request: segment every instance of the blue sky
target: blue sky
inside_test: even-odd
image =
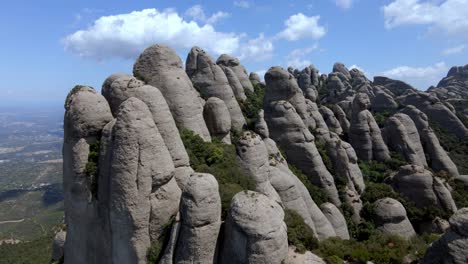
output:
[[[3,34],[0,44],[0,71],[2,75],[0,103],[4,104],[31,103],[62,103],[68,91],[76,84],[84,84],[99,88],[106,77],[115,72],[131,72],[134,60],[144,48],[154,43],[162,43],[175,48],[184,62],[191,46],[197,45],[207,50],[215,59],[222,53],[229,53],[238,57],[248,70],[263,73],[271,66],[278,65],[286,67],[290,65],[301,68],[312,63],[323,73],[330,73],[334,62],[339,61],[362,70],[371,78],[375,75],[382,75],[406,81],[423,91],[430,85],[435,85],[447,72],[451,66],[468,64],[468,0],[389,0],[385,1],[365,0],[262,1],[258,0],[214,1],[104,1],[88,0],[72,1],[54,0],[28,1],[16,0],[3,3],[0,13],[0,30]]]

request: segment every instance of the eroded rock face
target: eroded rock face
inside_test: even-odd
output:
[[[405,209],[401,203],[394,199],[390,198],[386,198],[378,200],[374,203],[374,208],[375,218],[377,222],[378,228],[380,230],[385,234],[398,235],[406,239],[409,239],[415,236],[416,234],[410,222],[407,217]]]
[[[388,111],[392,111],[398,108],[398,104],[391,95],[382,88],[379,86],[374,86],[374,96],[371,102],[372,107],[371,105],[373,111],[379,112]]]
[[[339,121],[335,116],[332,110],[327,107],[322,105],[319,109],[320,113],[322,116],[329,130],[333,131],[334,132],[339,135],[343,133],[343,129],[342,129]]]
[[[453,176],[457,177],[459,174],[458,170],[456,166],[447,154],[440,144],[438,139],[432,129],[429,125],[427,116],[420,110],[413,106],[407,106],[401,111],[411,117],[415,124],[418,130],[422,144],[424,148],[425,153],[429,156],[428,163],[431,168],[435,171],[445,171],[449,173]]]
[[[318,89],[317,91],[319,84],[318,73],[317,69],[313,68],[315,67],[311,65],[310,66],[303,69],[299,74],[297,78],[297,81],[299,86],[302,90],[306,98],[314,102],[315,102],[318,96]]]
[[[222,69],[218,66],[207,52],[198,47],[193,47],[188,55],[186,63],[186,72],[192,81],[195,88],[200,92],[202,97],[206,99],[213,97],[223,100],[229,112],[233,128],[239,131],[241,131],[243,127],[246,123],[243,115],[238,103],[230,86],[227,78]]]
[[[51,263],[60,262],[64,257],[64,246],[66,239],[66,231],[62,231],[64,230],[60,231],[55,235],[54,240],[52,246],[52,252]]]
[[[314,143],[314,138],[305,125],[293,106],[289,103],[285,101],[276,101],[265,106],[265,119],[268,125],[270,132],[270,137],[282,147],[285,151],[289,161],[291,163],[303,171],[309,178],[311,182],[323,188],[327,193],[335,205],[340,206],[338,194],[332,175],[328,172],[318,151]],[[268,81],[267,88],[268,90]]]
[[[254,92],[254,90],[251,81],[249,80],[249,76],[245,68],[241,65],[239,60],[237,58],[230,56],[226,54],[222,54],[217,60],[216,62],[218,65],[222,65],[226,67],[229,67],[236,75],[238,79],[242,85],[244,91]]]
[[[133,72],[136,77],[157,88],[161,91],[168,104],[174,119],[178,127],[190,129],[207,141],[211,139],[203,117],[203,108],[199,94],[193,87],[192,83],[182,67],[182,62],[174,50],[166,46],[160,45],[154,45],[144,50],[135,63],[133,68]]]
[[[370,160],[375,159],[380,161],[384,161],[390,159],[389,151],[383,140],[380,130],[371,113],[367,109],[370,103],[368,96],[364,93],[358,93],[353,101],[352,116],[350,130],[350,143],[354,148],[359,158],[363,160]]]
[[[175,263],[214,263],[217,240],[221,224],[221,199],[219,195],[218,184],[215,178],[211,174],[197,173],[193,173],[190,178],[187,186],[182,195],[180,210],[181,218],[181,224],[179,236],[175,253]]]
[[[279,151],[274,141],[268,138],[262,139],[257,135],[251,132],[245,132],[241,137],[237,145],[237,151],[241,165],[249,176],[256,182],[256,191],[267,195],[271,200],[276,201],[285,208],[296,212],[303,218],[305,223],[311,228],[318,239],[325,239],[329,237],[335,236],[335,231],[313,200],[303,183],[290,171],[286,162]]]
[[[180,140],[180,135],[167,103],[160,90],[155,87],[146,84],[129,75],[121,74],[115,74],[107,78],[103,84],[102,93],[109,103],[114,116],[116,116],[120,105],[126,100],[131,97],[137,98],[144,102],[148,107],[152,115],[154,121],[172,157],[175,167],[185,166],[189,166],[189,159],[181,139]]]
[[[399,97],[398,99],[402,105],[413,105],[426,114],[428,118],[439,126],[452,132],[460,139],[468,136],[468,130],[463,124],[457,116],[448,108],[446,104],[442,103],[437,97],[429,93],[419,92],[413,92]]]
[[[338,120],[342,129],[344,133],[348,133],[349,132],[350,124],[349,120],[347,118],[346,114],[340,106],[336,104],[332,104],[334,105],[331,105],[331,109]]]
[[[289,161],[309,176],[312,183],[324,188],[335,205],[339,206],[340,202],[333,178],[326,168],[320,155],[314,143],[314,136],[310,133],[309,128],[315,129],[316,123],[312,112],[316,112],[321,117],[316,104],[309,100],[305,99],[293,76],[289,73],[280,67],[271,67],[265,76],[266,84],[266,92],[264,101],[265,115],[265,120],[269,127],[270,137],[282,147],[285,151]],[[322,118],[321,122],[325,123]]]
[[[350,144],[342,140],[334,134],[326,143],[327,153],[332,161],[335,172],[337,177],[341,177],[343,181],[347,182],[348,187],[352,190],[356,191],[357,193],[361,193],[365,190],[365,186],[363,176],[357,162],[357,157],[356,153]]]
[[[248,191],[242,191],[234,196],[232,200],[225,228],[225,236],[230,238],[225,240],[223,245],[221,263],[280,263],[287,260],[288,254],[287,229],[284,220],[284,213],[281,206],[264,195],[256,192]]]
[[[347,79],[351,79],[351,76],[349,71],[345,66],[343,63],[337,62],[333,65],[333,72],[338,73],[340,73],[344,75]]]
[[[231,120],[228,108],[222,100],[218,98],[214,97],[210,97],[206,102],[203,115],[206,122],[208,128],[212,137],[218,138],[222,142],[227,144],[231,144],[230,134],[231,126]]]
[[[465,251],[468,247],[468,208],[462,208],[455,213],[450,219],[450,229],[440,238],[431,245],[426,252],[422,263],[426,264],[447,263],[461,264],[468,262],[468,256]]]
[[[281,198],[271,184],[269,180],[270,169],[268,157],[268,152],[266,147],[260,136],[254,133],[247,131],[242,134],[236,146],[236,150],[241,166],[248,176],[254,180],[256,184],[255,191],[263,194],[267,196],[272,200],[281,204]]]
[[[111,157],[108,169],[110,173],[109,182],[109,210],[110,228],[112,243],[112,261],[116,263],[146,263],[146,256],[150,243],[150,217],[153,209],[150,202],[150,196],[151,192],[166,184],[172,179],[174,172],[174,166],[170,155],[160,135],[147,106],[140,100],[132,97],[121,104],[112,133],[112,138],[108,148]],[[102,167],[108,167],[104,163]]]
[[[325,203],[320,206],[320,207],[322,211],[334,228],[336,232],[337,236],[343,239],[348,239],[350,238],[345,218],[337,207],[331,203]]]
[[[386,140],[388,146],[398,153],[400,153],[409,163],[422,166],[427,166],[425,155],[420,139],[419,134],[415,125],[411,118],[407,115],[402,113],[398,113],[387,119],[385,126],[385,133],[384,133]]]
[[[434,177],[430,171],[424,169],[424,167],[416,165],[406,165],[401,167],[396,175],[392,177],[392,187],[397,191],[415,203],[419,207],[430,207],[435,206],[448,212],[455,212],[457,209],[450,192],[440,178]]]
[[[69,227],[65,247],[65,253],[67,256],[67,263],[85,263],[91,260],[92,256],[96,254],[97,249],[95,244],[88,244],[87,240],[95,236],[95,234],[101,231],[101,224],[92,225],[99,220],[96,217],[96,203],[97,192],[93,186],[95,186],[97,175],[87,175],[85,170],[90,150],[90,145],[100,140],[100,134],[105,125],[112,120],[112,116],[109,106],[104,97],[100,95],[92,88],[85,86],[77,86],[68,94],[65,104],[64,129],[63,158],[63,178],[65,213],[65,222]]]
[[[254,72],[251,72],[249,76],[249,79],[253,85],[257,85],[261,84],[261,80],[258,74]]]
[[[242,85],[234,71],[230,68],[226,66],[220,65],[219,65],[223,70],[228,80],[229,84],[230,85],[237,100],[242,101],[247,99],[244,89]]]

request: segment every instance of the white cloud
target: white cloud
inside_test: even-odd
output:
[[[190,7],[185,13],[186,16],[191,18],[194,20],[202,22],[209,24],[213,24],[217,22],[219,20],[223,18],[226,18],[230,16],[230,14],[225,12],[219,11],[215,13],[209,17],[205,14],[203,9],[201,5],[197,5]]]
[[[462,44],[457,46],[445,49],[442,52],[443,55],[451,55],[460,53],[464,51],[467,47],[467,45]]]
[[[194,21],[186,21],[174,9],[166,9],[161,11],[156,9],[145,9],[140,11],[117,15],[103,16],[94,21],[88,28],[74,32],[62,39],[66,50],[83,57],[103,60],[115,57],[129,59],[134,59],[147,47],[156,43],[168,45],[176,49],[188,49],[196,45],[205,49],[214,56],[224,53],[240,56],[248,60],[273,52],[273,44],[261,34],[258,38],[250,40],[243,34],[216,31],[213,25],[208,24],[202,25]]]
[[[307,38],[318,39],[322,37],[327,33],[324,27],[319,25],[320,16],[313,16],[309,17],[301,13],[299,13],[289,17],[284,23],[286,28],[281,32],[278,35],[279,38],[284,38],[291,41],[295,41],[301,39]]]
[[[251,58],[253,60],[259,61],[271,58],[274,48],[272,41],[266,38],[262,32],[257,38],[249,40],[241,46],[240,51],[239,59]]]
[[[292,50],[287,56],[287,60],[286,63],[288,67],[290,66],[299,69],[301,69],[308,66],[313,63],[309,60],[303,57],[319,49],[318,43],[314,45],[309,47],[297,49]]]
[[[343,9],[349,9],[352,5],[353,0],[335,0],[335,4],[339,7]]]
[[[448,68],[445,62],[440,62],[433,65],[424,67],[420,67],[400,66],[383,72],[381,75],[389,77],[395,79],[399,79],[407,82],[411,84],[420,89],[429,87],[431,85],[435,85],[442,78],[447,74]]]
[[[385,20],[385,28],[390,29],[399,26],[408,24],[429,25],[434,29],[442,30],[453,35],[458,33],[468,36],[468,0],[423,1],[417,0],[396,0],[391,3],[383,7],[383,9]]]
[[[250,3],[249,2],[244,0],[239,0],[241,1],[234,1],[234,6],[242,8],[248,8],[250,7]]]

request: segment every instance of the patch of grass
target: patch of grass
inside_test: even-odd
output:
[[[180,132],[180,134],[185,147],[189,156],[191,165],[194,170],[198,172],[209,173],[213,175],[218,181],[222,205],[222,218],[225,219],[228,210],[233,196],[237,193],[243,190],[253,190],[255,186],[254,182],[249,176],[245,175],[238,162],[234,145],[227,145],[215,140],[212,142],[206,142],[192,131],[185,129]]]
[[[284,220],[287,226],[287,230],[288,240],[289,245],[293,245],[296,247],[296,251],[300,253],[304,253],[308,250],[310,251],[314,249],[318,248],[318,240],[314,236],[313,232],[311,228],[305,224],[303,218],[299,214],[292,210],[286,209],[285,212],[285,216]]]

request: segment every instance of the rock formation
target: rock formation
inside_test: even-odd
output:
[[[63,180],[66,230],[57,233],[54,241],[52,261],[62,261],[66,264],[149,263],[326,263],[323,259],[311,253],[311,243],[334,243],[333,237],[348,239],[366,229],[370,220],[384,233],[410,239],[418,233],[446,233],[427,250],[423,263],[466,263],[467,208],[460,209],[468,184],[467,175],[461,175],[429,125],[429,120],[455,132],[463,145],[465,127],[461,125],[465,111],[467,67],[454,67],[437,87],[421,92],[402,82],[376,76],[373,83],[358,69],[349,70],[341,63],[335,63],[332,73],[319,75],[313,64],[303,69],[272,67],[265,75],[265,84],[255,72],[249,75],[237,59],[225,54],[215,62],[202,48],[191,48],[184,70],[175,51],[163,45],[153,45],[144,51],[134,65],[134,76],[122,73],[110,75],[102,84],[102,96],[88,86],[76,86],[69,94],[65,102],[63,160]],[[291,224],[289,238],[284,212],[289,220],[292,213],[311,230],[314,240],[293,233],[305,227],[295,223]],[[394,198],[382,198],[389,188],[422,211],[406,208]],[[403,155],[409,164],[396,168],[397,160],[390,160],[389,149]],[[251,94],[254,89],[264,89],[263,109],[257,109],[260,93]],[[239,105],[249,107],[249,131]],[[460,163],[459,145],[449,154]],[[385,127],[379,128],[372,114],[379,114],[379,123],[385,117]],[[332,260],[321,250],[316,250],[327,261]],[[186,129],[194,131],[202,140],[187,133]],[[254,108],[258,116],[250,115]]]
[[[433,176],[431,172],[424,169],[424,167],[416,165],[405,165],[400,168],[397,174],[393,176],[391,180],[392,186],[395,190],[415,203],[419,207],[429,207],[434,206],[451,213],[455,212],[457,209],[450,192],[441,179]]]
[[[182,220],[181,223],[178,240],[175,252],[175,263],[215,263],[215,254],[221,222],[221,201],[218,189],[218,184],[215,178],[211,174],[194,173],[190,178],[187,186],[182,195],[180,210]]]
[[[232,123],[232,127],[240,132],[246,123],[243,115],[238,103],[230,86],[227,78],[222,69],[218,66],[207,52],[198,47],[193,47],[188,55],[186,63],[186,72],[192,81],[195,88],[200,92],[202,97],[206,99],[210,97],[216,97],[223,100],[229,112]]]
[[[253,92],[254,92],[253,86],[250,80],[247,72],[238,59],[233,57],[226,54],[222,54],[217,60],[216,63],[223,66],[228,67],[233,71],[242,85],[244,91]]]
[[[144,83],[129,75],[125,74],[115,74],[107,78],[104,83],[102,89],[102,93],[109,103],[114,116],[116,116],[120,105],[126,100],[131,97],[137,98],[144,102],[148,107],[152,115],[154,121],[171,155],[174,164],[176,168],[176,178],[179,184],[183,184],[188,178],[191,172],[189,165],[189,158],[181,139],[179,132],[168,105],[160,90],[150,85],[144,85]]]
[[[193,86],[191,81],[182,67],[183,65],[181,59],[177,56],[176,52],[167,46],[158,45],[154,45],[144,50],[135,63],[133,69],[133,73],[136,77],[157,88],[162,92],[168,104],[174,119],[178,127],[190,129],[207,141],[211,139],[203,117],[203,107],[200,100],[200,96]]]
[[[363,160],[370,160],[375,159],[381,161],[388,160],[390,157],[388,149],[383,140],[380,130],[371,113],[367,109],[370,103],[367,94],[361,93],[356,95],[353,104],[352,117],[349,136],[351,145],[353,146],[359,158]]]
[[[394,199],[390,198],[384,198],[376,201],[374,205],[374,209],[375,219],[379,230],[386,234],[398,235],[406,239],[409,239],[415,236],[416,234],[410,222],[407,217],[405,209],[401,203]]]
[[[387,119],[384,132],[385,137],[387,145],[392,149],[403,156],[409,163],[422,166],[427,166],[425,155],[420,139],[418,131],[414,123],[411,118],[407,115],[402,113],[398,113]]]
[[[287,261],[288,253],[287,229],[283,220],[284,214],[281,206],[264,195],[256,192],[248,191],[244,191],[235,195],[232,200],[226,224],[224,236],[231,238],[224,241],[223,248],[221,252],[222,256],[221,263],[278,263]]]
[[[323,203],[320,208],[323,212],[332,225],[336,232],[337,236],[343,239],[348,239],[350,238],[345,218],[343,216],[340,211],[336,206],[331,203]]]
[[[246,100],[247,98],[243,87],[237,76],[234,71],[230,68],[222,65],[219,65],[223,70],[225,74],[231,88],[237,100],[242,101]]]
[[[88,162],[88,157],[90,153],[90,145],[99,141],[100,134],[105,125],[112,120],[112,116],[109,106],[104,97],[100,95],[92,88],[85,86],[76,86],[68,95],[65,104],[64,129],[63,157],[63,180],[65,215],[65,222],[68,226],[67,231],[67,240],[64,251],[67,256],[67,263],[86,263],[89,257],[95,254],[98,250],[94,244],[88,244],[87,241],[94,237],[95,233],[98,232],[99,226],[91,226],[96,220],[96,209],[97,205],[95,188],[97,175],[86,173],[86,166]]]
[[[275,142],[268,138],[263,140],[257,135],[248,131],[241,136],[237,145],[237,152],[242,166],[246,172],[256,183],[256,191],[268,196],[271,200],[276,201],[285,208],[296,212],[303,218],[305,223],[311,228],[318,239],[325,239],[329,237],[335,236],[335,231],[330,223],[313,200],[302,182],[289,169],[286,162],[277,148]]]
[[[460,139],[468,136],[468,130],[463,124],[453,111],[447,107],[447,105],[443,103],[435,96],[425,92],[416,91],[400,96],[398,99],[400,103],[406,106],[409,105],[413,105],[426,114],[430,121],[434,122],[440,127],[448,130],[452,132]]]
[[[214,97],[210,97],[206,102],[204,109],[203,116],[212,137],[219,139],[222,142],[229,144],[231,143],[230,133],[231,127],[231,119],[228,108],[222,100],[218,98]]]
[[[423,147],[425,152],[428,156],[428,163],[431,168],[435,171],[445,171],[455,177],[459,175],[458,169],[450,158],[440,144],[438,139],[432,129],[429,125],[427,116],[420,110],[413,106],[407,106],[401,111],[411,117],[415,124],[418,130]]]
[[[465,251],[468,247],[468,208],[462,208],[455,213],[450,219],[450,229],[440,238],[436,241],[432,243],[431,247],[427,250],[422,263],[426,264],[447,263],[461,264],[468,262],[468,256]]]
[[[314,137],[310,132],[306,124],[310,124],[313,119],[307,109],[306,101],[292,76],[286,71],[279,67],[273,67],[265,74],[266,86],[266,91],[264,103],[265,111],[265,120],[270,130],[270,137],[281,146],[285,151],[289,161],[300,169],[308,176],[313,183],[325,189],[334,204],[339,206],[340,202],[333,178],[326,168],[320,155],[314,143]],[[288,98],[288,102],[283,100]]]

